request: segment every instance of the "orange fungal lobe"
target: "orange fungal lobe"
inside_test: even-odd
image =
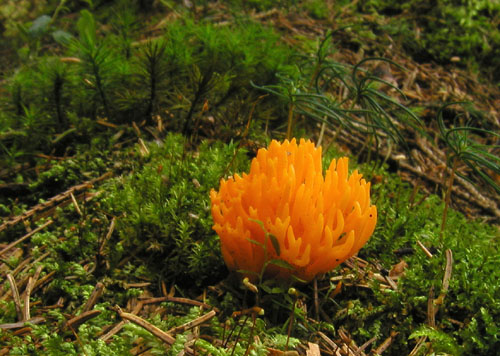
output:
[[[344,157],[332,161],[324,176],[322,170],[321,147],[317,148],[310,140],[301,139],[297,145],[296,139],[281,143],[273,139],[268,149],[259,149],[257,155],[252,161],[249,173],[221,179],[219,191],[212,190],[210,194],[214,224],[213,228],[220,237],[222,254],[229,270],[240,271],[252,280],[260,273],[267,260],[278,259],[285,261],[292,269],[269,265],[265,275],[272,278],[289,279],[292,275],[308,282],[318,275],[328,272],[358,252],[374,232],[377,219],[377,208],[370,204],[370,185],[357,170],[348,175],[348,158]]]

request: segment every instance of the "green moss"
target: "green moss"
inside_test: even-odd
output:
[[[131,250],[143,259],[146,265],[155,270],[148,271],[178,283],[199,286],[219,278],[224,271],[217,238],[211,228],[212,224],[210,212],[209,190],[216,186],[227,169],[233,170],[245,164],[244,154],[242,150],[236,152],[236,146],[206,143],[202,144],[196,154],[185,150],[185,141],[181,136],[169,135],[162,145],[150,144],[151,156],[138,163],[132,176],[119,178],[108,185],[109,195],[103,199],[103,208],[110,214],[117,216],[117,236],[123,247],[123,253],[129,254]],[[117,252],[111,259],[117,263],[123,256]],[[233,167],[227,167],[236,153]],[[154,261],[163,261],[158,266]]]
[[[204,21],[197,22],[189,17],[169,23],[158,38],[139,45],[132,45],[139,35],[131,26],[139,20],[125,8],[118,6],[114,16],[106,19],[115,23],[112,31],[101,31],[102,26],[92,13],[83,9],[69,39],[53,46],[63,47],[55,51],[30,58],[28,65],[24,66],[1,86],[9,95],[2,99],[5,105],[1,111],[0,137],[7,137],[0,147],[0,162],[21,162],[35,152],[62,154],[75,148],[75,143],[89,143],[98,136],[108,142],[109,133],[95,121],[103,118],[116,123],[146,122],[154,126],[159,119],[172,130],[195,134],[207,110],[220,127],[232,130],[245,124],[249,112],[260,94],[250,83],[262,85],[276,82],[275,73],[292,70],[288,60],[293,52],[280,42],[280,38],[275,32],[242,17],[237,25],[216,26]],[[260,103],[263,114],[255,112],[254,119],[268,119],[275,110],[271,100],[264,98]]]
[[[393,37],[399,40],[406,49],[410,53],[417,59],[426,61],[430,59],[436,60],[442,63],[450,63],[452,57],[458,57],[461,65],[466,65],[485,74],[498,82],[499,55],[500,33],[494,24],[498,22],[500,14],[500,3],[486,0],[469,1],[441,0],[433,3],[410,0],[403,1],[383,0],[365,0],[358,3],[358,10],[366,12],[373,12],[385,17],[386,21],[381,27]]]
[[[374,235],[360,252],[359,256],[374,264],[378,264],[388,271],[397,263],[403,260],[408,264],[403,277],[398,281],[398,291],[380,292],[378,283],[373,284],[371,291],[350,290],[342,297],[335,299],[341,308],[348,308],[348,314],[338,314],[336,319],[365,341],[378,334],[380,338],[387,338],[392,329],[399,332],[396,342],[391,346],[390,354],[405,354],[410,352],[414,345],[413,341],[407,341],[410,336],[421,335],[427,322],[427,302],[430,289],[434,289],[435,299],[441,291],[446,261],[445,250],[450,249],[453,254],[453,270],[449,289],[436,317],[437,328],[429,337],[432,341],[430,347],[442,351],[457,350],[458,354],[491,354],[498,343],[498,337],[494,333],[498,327],[492,320],[500,318],[500,305],[497,301],[500,294],[495,267],[500,261],[500,255],[497,244],[498,232],[496,228],[477,221],[471,221],[455,211],[450,215],[442,243],[440,237],[440,222],[444,205],[439,197],[431,195],[426,198],[419,196],[412,199],[412,188],[398,178],[379,171],[384,178],[382,182],[372,186],[372,198],[376,203],[378,211],[378,222]],[[434,253],[429,259],[418,246],[418,240]],[[453,320],[459,321],[462,326],[458,326]],[[406,249],[406,255],[398,253]]]
[[[237,145],[250,119],[250,129],[243,144],[258,146],[270,138],[258,129],[262,126],[280,131],[289,101],[270,95],[263,97],[257,86],[293,91],[308,86],[316,68],[329,66],[320,81],[342,80],[353,87],[359,84],[352,67],[329,60],[334,50],[329,37],[316,43],[297,34],[303,56],[291,58],[298,51],[289,49],[277,33],[242,16],[240,9],[266,11],[278,5],[273,1],[225,2],[235,17],[226,25],[214,25],[200,13],[168,0],[159,3],[180,18],[165,25],[149,42],[142,41],[140,2],[106,4],[96,1],[99,12],[82,11],[55,41],[50,36],[60,24],[43,16],[19,29],[27,34],[19,53],[24,65],[1,84],[0,137],[0,165],[15,169],[20,162],[46,167],[48,161],[37,158],[39,152],[66,158],[37,173],[19,172],[5,180],[29,184],[26,197],[0,197],[1,216],[16,215],[76,184],[112,171],[115,177],[91,190],[100,194],[81,205],[82,215],[71,205],[56,208],[53,224],[24,242],[22,247],[34,260],[49,251],[49,255],[15,278],[24,280],[42,264],[41,278],[55,271],[52,280],[31,295],[31,315],[43,315],[47,322],[31,326],[33,332],[22,338],[3,331],[2,342],[13,355],[100,355],[127,354],[141,337],[154,354],[165,354],[165,344],[142,328],[129,322],[119,334],[105,344],[95,336],[120,319],[111,306],[123,307],[140,296],[144,289],[130,286],[134,282],[149,282],[148,294],[163,295],[162,284],[175,289],[177,295],[194,299],[207,289],[207,300],[222,311],[203,327],[203,334],[226,341],[225,347],[200,339],[196,343],[216,355],[245,355],[249,342],[254,344],[251,354],[266,354],[266,346],[282,350],[310,340],[317,330],[336,338],[336,329],[345,328],[359,345],[377,336],[377,345],[395,331],[399,333],[384,355],[408,355],[421,335],[429,338],[421,353],[475,354],[494,355],[499,348],[500,309],[498,229],[450,211],[443,237],[439,236],[443,206],[440,196],[412,196],[412,186],[371,163],[360,167],[367,180],[373,179],[372,198],[378,208],[379,219],[375,233],[359,255],[370,263],[368,269],[387,271],[403,259],[408,265],[395,290],[385,291],[369,276],[341,265],[333,274],[354,274],[355,285],[345,284],[340,294],[331,297],[337,283],[320,279],[321,322],[310,321],[314,309],[312,285],[297,285],[298,295],[293,297],[273,281],[261,283],[258,297],[228,278],[220,252],[219,240],[212,228],[209,193],[226,175],[247,171],[253,148],[248,153]],[[415,42],[443,60],[451,56],[448,39],[463,56],[484,60],[492,50],[487,44],[479,51],[477,34],[491,27],[484,23],[484,14],[497,15],[496,7],[478,8],[458,18],[450,9],[467,7],[442,0],[437,9],[453,27],[441,26]],[[164,331],[199,317],[204,311],[169,302],[144,317]],[[98,281],[107,286],[95,309],[102,313],[79,327],[75,334],[63,327],[69,316],[78,315]],[[427,327],[427,307],[431,287],[436,297],[441,292],[447,249],[452,250],[454,263],[449,289],[436,315],[436,328]],[[377,12],[403,11],[415,2],[363,1],[354,6]],[[299,5],[296,1],[279,1],[289,9],[306,9],[311,17],[324,18],[325,2],[311,0]],[[3,324],[18,321],[13,301],[0,302],[0,319]],[[262,317],[231,317],[232,313],[257,303],[266,310]],[[329,87],[318,84],[317,103],[336,109]],[[11,242],[25,234],[21,225],[1,233],[3,242]],[[167,351],[172,355],[183,349],[189,330]],[[458,20],[471,32],[457,40],[456,29]],[[327,151],[324,166],[343,153],[334,149]],[[201,1],[197,10],[211,14],[213,2]],[[308,137],[311,124],[298,125],[296,133]],[[418,240],[435,255],[429,259],[417,245]],[[22,259],[9,258],[6,268],[14,268]],[[375,29],[360,33],[362,37],[375,39]],[[139,134],[147,147],[132,147]],[[45,310],[63,297],[63,307]],[[402,37],[412,33],[411,24],[403,28]],[[164,132],[183,131],[187,136],[169,134],[164,138]],[[400,121],[402,128],[412,124],[402,116]],[[104,119],[118,127],[101,126]],[[10,289],[4,277],[2,291]],[[362,90],[379,88],[372,83]],[[222,139],[202,141],[204,136]],[[435,44],[445,46],[435,53]],[[11,9],[11,1],[0,9]],[[108,237],[112,221],[117,223]],[[217,293],[206,286],[217,285]],[[297,300],[309,307],[300,309]],[[351,170],[358,165],[351,159]],[[15,29],[9,21],[7,31]],[[72,62],[62,58],[78,57]]]

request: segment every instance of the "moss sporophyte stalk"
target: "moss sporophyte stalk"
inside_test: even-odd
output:
[[[222,254],[229,270],[240,271],[251,279],[260,274],[263,267],[268,278],[289,279],[292,275],[304,281],[311,281],[315,276],[328,272],[359,251],[373,233],[377,219],[377,208],[370,204],[370,185],[356,169],[349,177],[347,157],[332,161],[324,176],[322,169],[322,151],[309,140],[301,139],[299,143],[294,139],[281,143],[274,139],[267,149],[260,149],[251,164],[250,172],[220,180],[219,192],[212,190],[210,194],[212,204],[213,228],[220,237]],[[283,260],[291,268],[286,268],[273,264],[265,265],[269,260]]]

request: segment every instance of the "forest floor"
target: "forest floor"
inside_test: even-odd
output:
[[[496,84],[453,63],[441,65],[428,61],[416,61],[385,32],[375,36],[342,25],[359,22],[370,28],[384,25],[385,17],[356,13],[348,6],[331,18],[315,19],[305,12],[294,13],[276,8],[265,11],[249,10],[245,15],[249,20],[277,31],[280,43],[313,57],[310,47],[326,38],[334,48],[327,59],[351,69],[362,62],[364,71],[390,84],[376,89],[406,107],[415,108],[425,127],[425,136],[412,126],[401,127],[407,147],[391,143],[387,136],[380,135],[377,147],[369,147],[366,134],[310,121],[304,113],[296,115],[296,131],[323,146],[326,158],[350,155],[371,183],[379,214],[378,230],[360,254],[312,284],[296,286],[297,294],[289,293],[288,286],[264,282],[257,285],[258,292],[226,272],[211,225],[208,193],[226,173],[243,171],[269,136],[283,140],[286,122],[249,129],[254,109],[259,110],[260,97],[252,96],[253,107],[238,126],[223,128],[208,99],[190,107],[198,110],[191,141],[167,131],[182,131],[167,121],[183,104],[159,108],[155,121],[115,122],[101,115],[93,123],[105,132],[106,143],[62,152],[57,145],[69,136],[52,135],[53,150],[36,149],[31,158],[0,169],[0,190],[3,218],[0,222],[2,287],[0,291],[0,355],[151,355],[160,354],[265,355],[399,355],[462,354],[475,351],[493,355],[498,344],[499,292],[496,268],[500,259],[497,245],[500,214],[498,191],[483,182],[466,160],[451,164],[454,152],[443,142],[437,117],[441,112],[446,126],[465,125],[473,113],[480,118],[480,128],[499,132],[500,89]],[[229,6],[219,1],[184,11],[167,8],[143,28],[133,47],[162,36],[169,24],[189,16],[201,23],[205,18],[217,30],[237,24]],[[452,174],[451,210],[444,233],[441,228],[445,197]],[[497,156],[496,137],[477,135],[475,141]],[[473,102],[474,110],[466,111],[458,104],[442,109],[445,103]],[[486,167],[487,176],[500,185],[499,173]],[[347,98],[347,89],[338,86],[333,96]],[[13,48],[3,48],[4,58],[15,58]],[[82,126],[75,125],[63,133],[70,136]],[[71,22],[79,16],[75,13],[61,16]],[[109,28],[103,24],[97,31],[104,34]],[[7,64],[2,73],[15,72]],[[4,86],[0,92],[12,96]]]

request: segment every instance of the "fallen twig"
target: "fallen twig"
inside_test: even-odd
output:
[[[418,240],[417,239],[417,244],[424,252],[427,256],[428,258],[432,258],[433,256],[431,252]]]
[[[90,310],[84,312],[77,316],[67,321],[65,325],[69,328],[74,330],[87,321],[101,314],[101,310]]]
[[[17,315],[19,321],[23,321],[25,320],[21,306],[21,302],[17,285],[15,280],[12,274],[8,273],[7,276],[11,289],[14,302]]]
[[[5,248],[0,251],[0,257],[1,257],[7,252],[14,247],[32,236],[36,233],[42,230],[53,223],[53,220],[50,220],[28,233],[19,239],[11,243],[5,247]],[[0,225],[0,231],[2,231],[2,225],[1,227]]]
[[[98,338],[106,342],[112,337],[119,332],[122,328],[128,321],[126,320],[121,320],[109,330]],[[132,314],[137,314],[142,309],[143,305],[144,304],[140,301],[139,301],[132,311]]]
[[[89,298],[84,306],[82,310],[82,312],[86,312],[91,310],[97,302],[104,290],[104,284],[100,282],[98,282],[95,286]]]
[[[391,345],[395,338],[399,333],[400,332],[392,331],[391,331],[390,335],[380,346],[375,349],[374,354],[379,355],[381,354]]]
[[[118,314],[121,318],[129,321],[135,324],[140,326],[150,332],[157,337],[171,346],[175,342],[175,338],[160,329],[147,321],[136,315],[127,312],[123,312],[118,305],[115,309]]]
[[[207,309],[211,309],[217,312],[219,312],[220,311],[216,308],[212,306],[205,303],[190,299],[186,298],[176,297],[165,296],[163,297],[151,298],[147,299],[143,299],[139,298],[143,304],[147,304],[156,303],[167,301],[180,303],[185,304],[202,307]]]
[[[6,229],[15,225],[20,222],[25,220],[31,217],[36,214],[38,214],[47,209],[67,199],[72,194],[79,191],[88,189],[94,185],[95,183],[108,178],[112,176],[112,172],[107,172],[99,177],[83,183],[72,187],[66,190],[66,191],[51,198],[47,201],[43,203],[39,204],[27,211],[22,214],[7,221],[0,225],[0,232]]]
[[[27,286],[25,290],[24,300],[23,319],[24,320],[29,320],[30,318],[30,300],[31,292],[36,281],[33,277],[29,277]]]
[[[173,334],[174,335],[195,327],[209,320],[215,316],[216,312],[213,310],[199,317],[198,318],[184,324],[171,329],[166,333],[171,334]]]
[[[15,329],[25,327],[27,322],[28,323],[35,324],[39,324],[45,321],[45,317],[37,316],[25,321],[21,321],[14,323],[10,323],[0,324],[0,329],[6,330],[11,329]]]

